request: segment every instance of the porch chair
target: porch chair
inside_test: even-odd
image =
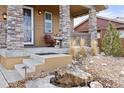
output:
[[[56,43],[56,41],[52,35],[50,34],[45,34],[44,36],[45,44],[49,46],[47,47],[54,47]]]

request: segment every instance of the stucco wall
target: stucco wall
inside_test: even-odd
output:
[[[7,21],[3,20],[2,14],[5,13],[6,13],[6,6],[0,6],[0,48],[5,48],[6,46],[6,37],[7,31],[6,26],[6,22]]]
[[[35,41],[33,42],[35,42],[35,46],[44,46],[45,44],[44,45],[44,41],[43,37],[45,33],[44,28],[44,17],[45,11],[50,12],[52,12],[52,16],[53,20],[52,25],[53,23],[53,33],[51,34],[57,34],[59,31],[59,8],[57,9],[53,9],[48,6],[34,6],[34,22],[35,20],[34,24],[34,28],[35,32],[34,30],[35,34],[34,32],[35,36],[34,34]],[[42,11],[42,14],[40,15],[38,14],[38,10]]]
[[[4,21],[2,15],[4,13],[6,13],[7,8],[8,7],[4,5],[0,5],[0,21]]]

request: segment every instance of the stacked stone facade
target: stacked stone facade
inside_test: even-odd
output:
[[[8,5],[7,8],[7,49],[13,49],[11,50],[15,49],[13,50],[23,49],[24,45],[24,40],[23,25],[23,6],[21,5]]]
[[[7,33],[6,28],[6,22],[0,22],[0,48],[6,48],[6,31]]]
[[[70,38],[73,27],[72,29],[72,25],[70,17],[70,6],[68,5],[60,5],[60,12],[59,10],[60,14],[60,30],[64,35],[67,40],[66,40],[62,42],[67,44],[67,45],[63,46],[65,47],[68,47],[68,45],[67,43],[68,43]]]
[[[89,11],[89,32],[91,36],[91,40],[96,40],[97,38],[97,24],[96,11],[94,8],[91,8]]]

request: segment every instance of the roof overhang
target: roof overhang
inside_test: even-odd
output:
[[[109,7],[106,5],[95,5],[95,8],[97,12],[107,9]]]
[[[107,6],[103,5],[71,5],[71,14],[74,18],[77,17],[78,17],[89,14],[89,10],[92,8],[96,9],[96,12],[98,12],[108,8]]]
[[[89,12],[89,8],[79,5],[72,5],[71,4],[70,9],[71,16],[75,18],[78,17],[85,15],[87,15]]]
[[[89,9],[91,8],[95,8],[97,12],[102,10],[106,9],[106,6],[102,5],[95,5],[97,6],[89,5],[70,5],[70,13],[71,17],[75,18],[78,17],[89,14]],[[46,8],[50,8],[50,9],[55,11],[59,11],[59,5],[40,5],[42,6],[46,6]],[[36,6],[37,6],[37,5],[36,4]]]

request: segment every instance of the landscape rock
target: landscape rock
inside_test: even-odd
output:
[[[88,63],[93,63],[95,61],[92,60]]]
[[[119,75],[120,77],[124,77],[124,71],[122,70]]]
[[[67,70],[56,71],[55,73],[55,77],[51,78],[50,83],[51,83],[57,86],[62,87],[75,87],[82,86],[86,86],[88,82],[92,81],[93,79],[92,75],[79,69],[78,67],[73,67]]]
[[[100,55],[105,56],[105,53],[103,52],[100,53],[102,54]]]
[[[20,80],[22,81],[18,81],[14,83],[9,83],[9,88],[25,88],[25,85],[26,81],[24,80]]]
[[[107,66],[107,64],[105,63],[100,64],[103,66]]]
[[[103,85],[97,81],[94,81],[90,83],[90,87],[93,88],[103,88]]]

